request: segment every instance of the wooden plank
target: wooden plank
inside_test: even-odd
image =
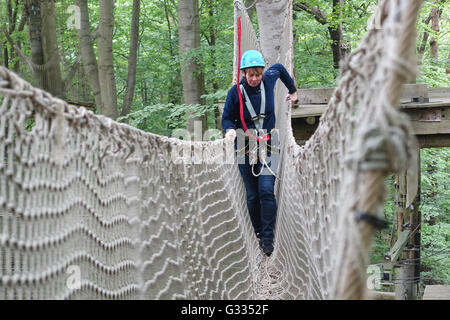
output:
[[[312,116],[319,116],[326,110],[327,106],[326,104],[315,104],[317,105],[309,104],[301,104],[297,107],[291,109],[291,118],[309,117]]]
[[[410,121],[413,133],[416,135],[428,135],[445,134],[449,134],[450,132],[450,119],[448,120],[444,120],[440,122],[435,122],[413,121],[415,120]]]
[[[441,98],[450,97],[450,87],[445,87],[447,88],[430,88],[428,89],[428,93],[430,100],[433,99],[437,99]]]
[[[422,300],[450,300],[450,285],[427,285],[425,288]]]
[[[426,84],[405,84],[403,85],[402,86],[402,93],[400,98],[400,102],[405,101],[412,101],[413,98],[428,98],[428,89]]]
[[[315,88],[313,89],[299,89],[297,93],[298,97],[298,102],[300,105],[319,104],[328,104],[329,101],[335,89],[336,88]]]
[[[328,104],[336,88],[314,88],[312,89],[299,89],[297,93],[300,105],[319,104]],[[403,84],[402,87],[402,92],[401,96],[400,101],[410,102],[414,98],[428,98],[428,89],[426,84]]]
[[[425,148],[435,148],[446,147],[450,147],[450,134],[434,134],[432,135],[418,135],[416,136],[419,142],[420,149]]]
[[[409,241],[409,237],[411,233],[411,230],[407,229],[400,232],[398,239],[394,245],[389,253],[389,255],[391,258],[391,262],[396,262],[400,256],[403,250],[403,249]]]
[[[434,98],[432,99],[428,102],[404,102],[400,104],[400,108],[403,109],[409,109],[428,108],[449,107],[450,105],[450,97],[443,97],[441,98]]]

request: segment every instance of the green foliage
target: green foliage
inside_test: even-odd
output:
[[[446,68],[448,68],[448,61],[450,49],[450,37],[449,33],[450,27],[450,0],[438,1],[440,2],[430,1],[425,1],[421,9],[418,22],[418,31],[417,46],[421,47],[423,40],[426,32],[429,36],[428,40],[425,44],[422,62],[419,67],[418,83],[425,83],[430,87],[448,87],[450,82],[449,76],[446,72]],[[431,29],[431,21],[428,25],[425,22],[436,3],[442,12],[439,22],[440,33],[437,33]],[[432,37],[435,38],[439,46],[438,55],[437,59],[433,57],[430,52],[430,46],[429,42]]]
[[[186,128],[186,122],[188,117],[198,117],[210,111],[214,111],[215,105],[202,105],[198,104],[190,105],[167,103],[169,104],[162,104],[150,105],[136,111],[130,113],[126,116],[117,118],[118,121],[128,120],[130,125],[139,129],[157,134],[168,136],[171,136],[173,130],[179,128]]]
[[[420,210],[422,214],[422,226],[421,230],[422,244],[422,257],[421,261],[423,282],[426,284],[450,284],[450,187],[449,183],[450,179],[450,148],[441,148],[439,149],[425,149],[421,151],[421,170],[422,175],[421,182],[421,205]]]
[[[336,85],[335,78],[337,74],[333,67],[333,58],[329,43],[328,31],[326,27],[319,24],[307,13],[299,12],[297,18],[294,22],[294,29],[297,30],[296,35],[294,62],[297,75],[297,84],[299,88],[331,87]]]

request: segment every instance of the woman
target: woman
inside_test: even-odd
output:
[[[270,134],[275,125],[274,87],[279,77],[289,91],[286,100],[297,101],[297,96],[295,83],[283,65],[276,63],[264,72],[265,64],[262,54],[255,50],[249,50],[242,55],[241,62],[242,77],[240,84],[243,106],[244,121],[248,129],[261,129]],[[256,236],[260,239],[259,243],[262,250],[269,257],[273,251],[274,232],[277,208],[274,191],[275,176],[270,173],[277,172],[275,168],[267,169],[271,167],[271,162],[267,164],[259,159],[255,165],[250,165],[248,155],[245,155],[245,163],[239,164],[239,168],[246,190],[247,207]],[[226,133],[226,138],[236,139],[236,129],[244,129],[241,121],[239,95],[236,84],[229,91],[226,100],[222,117],[222,126]]]

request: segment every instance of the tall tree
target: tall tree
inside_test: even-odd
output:
[[[192,52],[200,47],[199,15],[198,0],[178,0],[178,13],[179,35],[179,53],[181,57],[181,70],[184,99],[184,103],[188,105],[202,103],[201,95],[204,93],[204,78],[199,65]],[[207,126],[206,115],[199,117],[189,117],[187,121],[187,128],[190,132],[194,132],[194,121],[202,121],[202,127],[203,131],[207,130]]]
[[[138,51],[139,27],[140,5],[140,0],[133,0],[132,18],[130,36],[130,45],[128,61],[128,68],[127,85],[124,99],[123,104],[121,116],[127,115],[130,111],[133,98],[135,90],[136,82],[136,74]]]
[[[418,53],[418,63],[421,64],[425,50],[429,35],[428,31],[425,29],[424,31],[422,40],[420,45],[417,49]],[[432,13],[430,13],[427,18],[422,21],[424,24],[425,25],[427,26],[431,20],[432,16]]]
[[[441,9],[437,6],[436,6],[432,9],[431,16],[431,22],[432,26],[431,27],[434,32],[437,36],[440,30],[439,23],[440,17],[442,13],[442,9]],[[433,58],[438,59],[438,50],[439,46],[437,38],[434,35],[430,40],[430,51]]]
[[[31,62],[35,67],[32,68],[33,72],[33,76],[35,81],[35,86],[45,89],[47,86],[45,73],[43,69],[38,66],[44,66],[44,55],[42,43],[42,29],[41,6],[41,0],[26,0],[25,5],[27,16],[30,43],[31,51]]]
[[[88,4],[87,0],[76,0],[76,4],[80,9],[80,28],[78,31],[79,42],[83,68],[94,96],[95,104],[98,111],[102,113],[103,109],[103,105],[100,86],[98,67],[97,61],[92,41],[88,8]]]
[[[172,60],[176,60],[176,54],[177,56],[176,48],[173,44],[174,31],[172,29],[178,27],[172,25],[176,23],[171,13],[171,7],[167,0],[163,0],[164,8],[164,13],[167,24],[168,31],[167,35],[167,39],[169,50],[169,54]],[[168,74],[169,78],[169,88],[175,88],[180,86],[181,80],[181,75],[179,67],[175,67],[173,71]],[[177,92],[177,90],[169,90],[168,95],[168,102],[175,104],[178,104],[180,95]]]
[[[260,34],[262,52],[266,61],[269,66],[277,62],[281,43],[281,39],[283,32],[285,12],[288,1],[266,0],[259,0],[256,5],[256,9]]]
[[[114,20],[114,1],[108,0],[99,0],[99,34],[97,44],[98,42],[98,62],[100,86],[102,102],[102,110],[99,110],[100,113],[114,120],[118,117],[117,98],[117,92],[115,79],[113,55],[113,44],[112,40],[113,36]]]
[[[56,17],[55,4],[54,0],[41,1],[42,32],[42,44],[44,60],[46,63],[45,73],[47,80],[47,85],[46,90],[56,96],[64,97],[60,65],[60,59],[58,47],[56,28]]]

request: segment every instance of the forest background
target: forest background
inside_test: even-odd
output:
[[[221,117],[217,102],[224,99],[233,79],[233,56],[234,6],[232,0],[92,0],[0,0],[0,64],[12,70],[28,81],[74,104],[86,106],[99,113],[149,132],[169,136],[177,128],[193,129],[193,120],[203,120],[203,130],[217,128],[217,119]],[[367,30],[367,22],[374,10],[377,0],[294,0],[294,58],[295,78],[298,89],[336,86],[339,75],[339,65],[363,37]],[[427,284],[450,284],[450,148],[421,149],[421,275],[419,284],[422,289]],[[417,48],[419,72],[416,82],[427,84],[430,88],[450,86],[450,0],[427,0],[422,6],[417,26]],[[381,263],[390,246],[393,231],[389,228],[377,233],[371,255],[371,264]],[[391,226],[396,211],[394,181],[393,176],[386,181],[389,191],[384,213]],[[249,12],[257,31],[258,16],[254,5]],[[251,6],[255,0],[245,0],[245,6]]]

